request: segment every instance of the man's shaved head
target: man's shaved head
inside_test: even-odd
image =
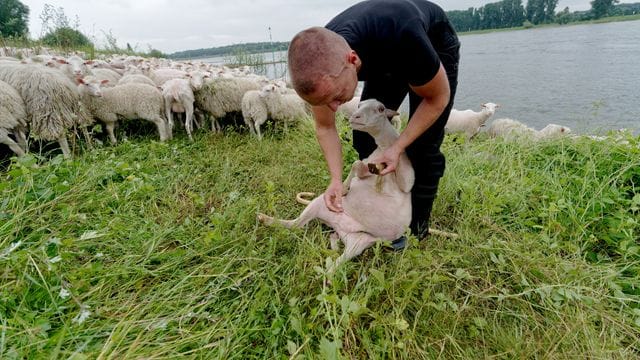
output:
[[[345,64],[348,54],[351,49],[345,39],[336,33],[323,27],[312,27],[298,33],[291,41],[288,50],[288,66],[293,87],[300,94],[306,95],[314,92],[316,88],[317,82],[326,76],[338,76],[343,68]]]

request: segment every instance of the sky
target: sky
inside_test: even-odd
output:
[[[75,23],[76,15],[79,22],[79,30],[90,38],[99,47],[106,47],[106,33],[116,38],[118,47],[125,48],[127,43],[139,52],[156,49],[168,54],[178,51],[222,46],[249,42],[288,41],[299,31],[310,26],[322,26],[337,14],[360,0],[135,0],[19,0],[30,8],[29,32],[33,39],[43,36],[41,17],[45,3],[57,8],[62,7],[71,24]],[[445,10],[463,10],[473,7],[478,8],[494,0],[445,0],[436,2]],[[571,11],[586,10],[590,9],[590,0],[559,0],[556,12],[568,6]]]

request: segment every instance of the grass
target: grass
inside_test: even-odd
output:
[[[297,191],[323,191],[329,179],[311,124],[306,123],[284,134],[270,130],[261,142],[238,130],[223,135],[199,132],[191,144],[182,133],[169,143],[158,143],[148,136],[84,152],[71,161],[56,156],[46,161],[30,156],[14,161],[0,181],[0,359],[51,359],[296,358],[404,358],[478,358],[627,359],[640,357],[640,224],[640,141],[628,135],[628,145],[584,139],[533,143],[504,142],[480,137],[471,142],[447,136],[443,147],[448,163],[433,213],[433,227],[460,233],[460,239],[430,238],[419,242],[410,236],[408,249],[401,253],[388,252],[381,243],[339,269],[328,281],[324,265],[338,254],[328,249],[328,231],[316,222],[303,231],[260,227],[255,218],[257,211],[294,218],[303,208],[294,201]],[[345,139],[345,158],[350,162],[356,155]],[[341,124],[341,133],[345,138],[349,131]]]

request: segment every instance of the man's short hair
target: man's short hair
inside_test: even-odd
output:
[[[317,81],[328,75],[331,76],[337,76],[341,71],[344,65],[343,63],[350,48],[345,39],[336,33],[323,27],[311,27],[296,34],[290,43],[288,50],[288,67],[293,87],[299,94],[306,95],[313,93],[316,89]]]

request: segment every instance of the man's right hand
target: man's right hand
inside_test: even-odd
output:
[[[329,209],[334,212],[343,212],[342,201],[342,197],[343,187],[341,182],[332,182],[324,193],[324,200],[326,205]]]

